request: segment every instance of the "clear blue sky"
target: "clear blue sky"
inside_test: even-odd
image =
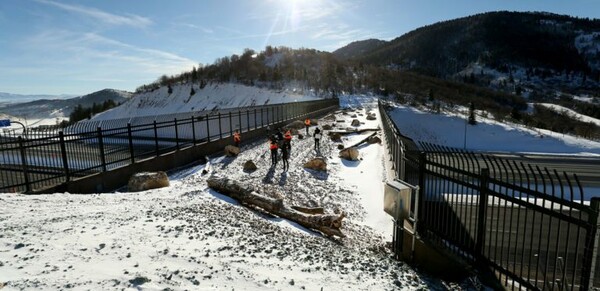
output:
[[[313,48],[326,51],[332,51],[352,41],[373,38],[389,40],[424,25],[483,12],[503,10],[516,11],[544,11],[581,17],[600,18],[600,1],[596,0],[391,0],[206,0],[135,1],[123,0],[82,1],[60,0],[0,0],[0,92],[23,94],[86,94],[105,88],[112,88],[132,91],[138,86],[156,80],[161,74],[177,74],[198,64],[212,64],[216,58],[241,53],[245,47],[261,51],[266,45]]]

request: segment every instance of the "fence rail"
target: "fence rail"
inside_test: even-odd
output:
[[[54,186],[67,182],[72,179],[125,166],[166,153],[231,137],[234,131],[238,130],[242,133],[270,126],[327,110],[339,105],[338,99],[324,99],[322,100],[279,104],[231,109],[219,111],[182,113],[147,117],[99,121],[85,121],[59,130],[55,129],[30,130],[22,133],[5,133],[0,136],[0,192],[29,192]]]
[[[600,286],[600,266],[598,259],[600,198],[593,198],[589,201],[584,201],[584,190],[576,176],[483,154],[479,154],[427,143],[416,144],[409,138],[402,135],[389,116],[387,106],[381,101],[379,107],[383,121],[386,138],[396,177],[419,187],[418,219],[420,236],[460,256],[474,265],[493,270],[502,284],[513,289],[560,290],[588,290],[594,286]]]

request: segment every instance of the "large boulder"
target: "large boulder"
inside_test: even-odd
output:
[[[332,126],[328,124],[324,124],[326,125],[323,125],[323,130],[331,130],[332,128]]]
[[[164,171],[160,171],[158,172],[145,172],[137,173],[131,176],[128,182],[128,191],[133,192],[143,191],[151,189],[166,187],[170,185],[168,177]]]
[[[334,132],[329,134],[330,138],[333,142],[339,142],[343,141],[341,139],[341,135],[338,133],[337,133]]]
[[[256,170],[257,170],[257,166],[255,164],[252,160],[249,160],[245,162],[243,166],[243,170],[246,172],[252,172]]]
[[[344,159],[354,161],[358,160],[359,155],[359,151],[355,147],[351,147],[343,150],[339,152],[339,157]]]
[[[367,115],[366,119],[369,120],[376,120],[376,117],[374,113],[371,113]]]
[[[227,145],[224,150],[226,156],[231,157],[239,155],[240,151],[240,148],[236,147],[232,145]]]
[[[381,144],[382,141],[381,140],[378,136],[372,136],[367,139],[367,143],[371,144],[375,144],[376,143]]]
[[[327,171],[327,165],[324,159],[320,158],[315,158],[305,163],[303,167],[305,168],[314,170],[319,171]]]
[[[351,123],[351,126],[355,126],[356,127],[360,126],[360,121],[357,119],[353,119]]]
[[[303,121],[297,120],[287,125],[286,127],[292,129],[303,129],[305,126]]]

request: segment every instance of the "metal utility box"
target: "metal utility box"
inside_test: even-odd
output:
[[[410,217],[411,198],[412,188],[405,184],[400,181],[395,180],[386,182],[384,189],[384,211],[393,217],[397,221],[401,221]]]

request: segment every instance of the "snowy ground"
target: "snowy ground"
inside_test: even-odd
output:
[[[477,125],[471,126],[466,124],[466,116],[446,113],[438,114],[421,111],[412,107],[397,105],[391,113],[391,117],[398,126],[401,132],[417,141],[423,141],[456,148],[478,151],[519,153],[560,154],[586,156],[600,156],[600,142],[591,141],[586,139],[557,133],[547,130],[531,128],[527,128],[513,124],[503,123],[477,116]]]
[[[136,193],[121,192],[109,194],[79,195],[64,193],[34,196],[7,194],[0,194],[0,286],[5,285],[3,290],[74,289],[108,290],[112,289],[183,290],[384,290],[448,289],[448,284],[427,276],[392,258],[386,245],[391,235],[391,220],[382,212],[383,146],[377,144],[360,146],[362,160],[354,162],[341,161],[337,156],[337,146],[325,136],[321,146],[321,154],[328,162],[328,172],[320,173],[304,170],[301,165],[316,155],[311,138],[300,140],[294,136],[289,171],[282,171],[282,163],[271,168],[266,140],[243,145],[241,154],[237,158],[211,157],[211,175],[223,175],[254,187],[265,195],[281,194],[285,203],[304,206],[323,206],[328,213],[338,210],[347,212],[342,230],[348,237],[341,239],[330,239],[293,223],[241,206],[236,201],[206,188],[207,175],[201,175],[202,165],[170,172],[171,187]],[[370,103],[371,109],[358,109],[321,119],[321,123],[335,124],[342,128],[348,127],[353,114],[364,121],[366,110],[377,112],[375,103]],[[242,172],[242,164],[251,158],[259,168],[253,173]],[[361,138],[349,135],[344,141],[347,146]],[[366,122],[363,126],[374,127],[379,124],[379,120]]]

